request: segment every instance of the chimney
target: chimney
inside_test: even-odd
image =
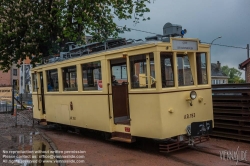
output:
[[[218,60],[217,63],[217,67],[219,71],[221,67],[221,64]]]

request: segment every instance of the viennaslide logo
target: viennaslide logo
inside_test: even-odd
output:
[[[232,161],[236,161],[236,165],[237,165],[239,161],[247,161],[247,150],[239,150],[239,145],[238,148],[235,150],[226,150],[220,151],[220,156],[221,160],[227,161],[231,160]]]

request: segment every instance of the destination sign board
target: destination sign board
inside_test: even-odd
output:
[[[172,40],[172,46],[173,50],[198,50],[198,46],[197,41],[193,41],[181,40]]]

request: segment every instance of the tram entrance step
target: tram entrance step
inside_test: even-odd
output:
[[[124,142],[129,143],[135,142],[136,141],[134,137],[131,136],[131,134],[118,132],[114,132],[113,131],[111,140],[116,141]]]

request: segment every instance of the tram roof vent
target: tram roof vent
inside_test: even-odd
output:
[[[169,23],[166,23],[163,27],[163,36],[175,37],[176,36],[182,36],[181,31],[182,33],[182,26],[180,25],[174,24],[167,22]]]
[[[153,40],[157,40],[165,42],[170,42],[170,37],[174,37],[179,36],[183,37],[184,35],[187,31],[186,29],[182,30],[182,26],[180,25],[174,24],[167,22],[169,23],[166,23],[163,27],[163,35],[159,35],[159,34],[154,36],[146,37],[145,39],[148,41]]]

